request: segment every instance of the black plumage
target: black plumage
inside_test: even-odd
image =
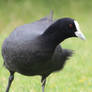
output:
[[[44,92],[44,88],[46,80],[46,77],[53,72],[57,71],[63,68],[64,65],[67,59],[71,56],[72,56],[72,51],[70,50],[65,49],[61,48],[60,43],[66,39],[72,37],[79,37],[76,33],[78,28],[76,26],[76,22],[75,24],[74,19],[69,18],[65,18],[59,19],[55,21],[52,20],[52,14],[50,14],[50,16],[43,18],[37,21],[30,24],[26,24],[22,26],[16,28],[5,40],[2,47],[2,55],[4,60],[4,64],[7,69],[9,70],[10,74],[8,85],[6,92],[9,92],[9,89],[12,82],[14,78],[14,73],[17,72],[27,76],[31,76],[38,75],[42,76],[42,81],[41,79],[42,85],[42,92]],[[83,35],[81,32],[82,36],[82,37],[79,38],[83,38]]]

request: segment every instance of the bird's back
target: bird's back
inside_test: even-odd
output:
[[[43,33],[44,33],[47,28],[53,23],[53,20],[48,18],[49,17],[44,17],[46,18],[43,18],[35,22],[29,24],[25,24],[22,26],[16,28],[10,35],[7,39],[7,40],[12,41],[14,42],[19,41],[19,43],[23,41],[32,40],[38,36],[39,36]]]

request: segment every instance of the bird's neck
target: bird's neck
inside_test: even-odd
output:
[[[62,34],[63,27],[59,27],[59,25],[57,24],[52,24],[51,27],[48,28],[41,36],[44,40],[46,43],[51,45],[56,46],[62,42],[67,38],[68,38],[63,32]]]

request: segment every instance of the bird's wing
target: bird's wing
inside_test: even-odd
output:
[[[70,58],[73,54],[73,50],[66,49],[62,49],[62,54],[61,55],[64,59],[65,60],[69,59],[69,56]]]
[[[10,39],[17,40],[23,40],[24,39],[25,40],[30,39],[30,40],[35,38],[37,36],[41,35],[43,32],[44,34],[44,32],[53,22],[52,15],[53,17],[52,11],[49,16],[43,18],[35,22],[29,24],[25,24],[22,26],[16,28],[10,35]]]
[[[65,63],[66,60],[70,58],[68,57],[71,57],[73,53],[73,51],[72,50],[64,49],[59,45],[58,45],[55,50],[54,53],[53,57],[53,61],[57,62],[56,61],[59,63],[61,63],[59,62]]]

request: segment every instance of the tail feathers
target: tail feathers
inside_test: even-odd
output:
[[[51,10],[49,15],[47,16],[49,20],[53,20],[53,11]]]
[[[53,11],[51,11],[49,12],[51,13],[38,21],[46,20],[53,21]]]

